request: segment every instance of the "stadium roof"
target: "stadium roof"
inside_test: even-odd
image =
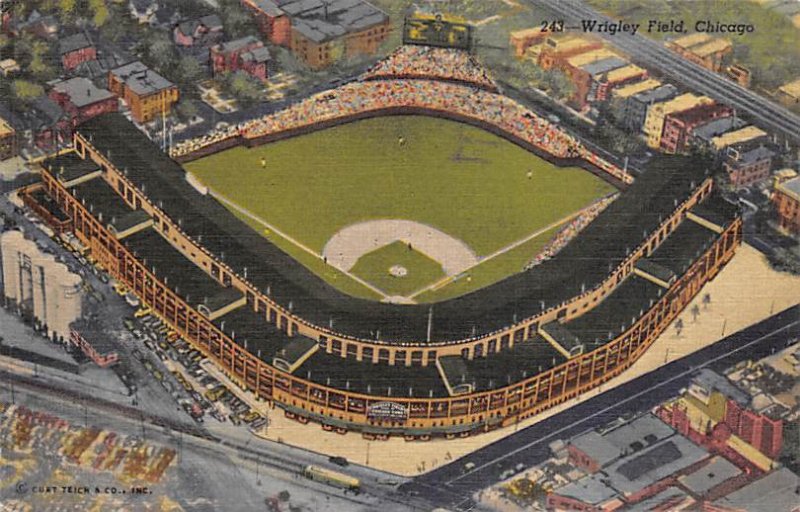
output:
[[[192,263],[152,228],[147,228],[123,239],[122,243],[152,272],[163,282],[189,304],[194,306],[203,305],[213,312],[221,309],[241,299],[244,295],[235,288],[225,288],[198,267]]]
[[[650,172],[646,172],[552,259],[481,290],[433,305],[403,305],[382,303],[351,297],[337,290],[247,226],[211,197],[199,194],[185,179],[185,172],[120,114],[106,114],[93,119],[78,128],[79,132],[121,169],[126,170],[128,179],[141,189],[143,185],[151,201],[173,219],[194,240],[202,239],[203,246],[241,275],[245,274],[252,284],[270,295],[277,302],[312,323],[360,338],[377,339],[391,341],[426,341],[430,318],[432,342],[464,339],[495,331],[564,301],[599,284],[641,241],[643,232],[652,232],[675,207],[686,199],[707,175],[704,165],[698,161],[677,157],[660,157],[653,159]]]
[[[43,161],[42,165],[50,170],[52,175],[56,177],[60,182],[69,184],[74,181],[101,171],[100,166],[90,159],[82,159],[76,152],[68,152]]]
[[[118,234],[151,219],[144,211],[131,209],[111,187],[107,182],[100,178],[95,178],[77,184],[71,188],[71,192],[75,198],[82,202],[87,209],[103,224],[111,226]]]

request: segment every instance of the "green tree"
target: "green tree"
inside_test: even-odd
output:
[[[189,89],[203,77],[203,70],[197,60],[191,57],[182,57],[179,61],[177,68],[177,81],[179,86],[183,89]]]
[[[106,4],[106,0],[89,0],[89,8],[92,14],[92,18],[93,22],[96,27],[101,27],[106,24],[109,18],[109,10]]]
[[[58,0],[58,11],[61,19],[64,21],[70,20],[75,13],[76,5],[76,0]]]
[[[15,98],[23,102],[27,102],[44,94],[44,90],[42,86],[33,82],[21,79],[12,81],[12,92]]]

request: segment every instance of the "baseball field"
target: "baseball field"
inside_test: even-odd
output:
[[[409,297],[428,302],[466,293],[518,272],[572,215],[614,190],[612,186],[583,169],[558,167],[487,131],[452,121],[421,116],[396,116],[364,120],[252,148],[237,147],[184,165],[230,210],[307,267],[347,293],[368,298]]]

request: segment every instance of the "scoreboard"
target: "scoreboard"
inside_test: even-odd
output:
[[[403,35],[403,44],[424,45],[468,50],[472,50],[473,38],[473,27],[467,23],[450,19],[440,14],[426,14],[416,13],[407,17],[404,22]]]

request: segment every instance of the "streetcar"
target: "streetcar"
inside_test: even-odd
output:
[[[303,474],[306,478],[335,487],[358,493],[360,492],[360,480],[342,473],[320,467],[318,466],[310,465],[303,468]]]

